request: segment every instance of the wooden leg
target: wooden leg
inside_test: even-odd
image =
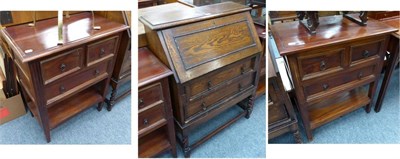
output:
[[[51,141],[50,130],[46,130],[44,131],[47,142],[48,143],[52,142]]]
[[[105,102],[100,102],[99,104],[98,102],[97,110],[100,111],[101,111],[103,107],[103,103]]]
[[[182,141],[183,145],[184,157],[186,158],[190,158],[190,152],[189,139],[187,134],[185,133],[183,133],[182,138],[183,136]]]
[[[107,108],[108,111],[111,111],[113,106],[114,106],[117,92],[117,89],[113,89],[111,95]]]
[[[246,110],[247,112],[245,116],[246,119],[249,119],[253,109],[254,99],[255,95],[253,95],[249,97]]]
[[[367,106],[366,104],[365,110],[368,114],[371,110],[372,104],[374,103],[373,101],[373,97],[376,90],[377,84],[377,80],[373,82],[372,82],[369,87],[369,91],[368,96],[370,98],[370,102]]]
[[[294,132],[293,135],[296,143],[297,143],[301,144],[302,142],[300,134],[298,130]]]

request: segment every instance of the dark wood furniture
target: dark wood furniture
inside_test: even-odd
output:
[[[14,60],[23,94],[30,110],[43,128],[47,142],[51,142],[50,135],[50,131],[80,112],[98,103],[98,110],[101,110],[104,101],[114,64],[115,60],[115,55],[118,49],[121,36],[121,32],[127,30],[128,26],[110,21],[102,17],[96,16],[95,18],[96,26],[101,26],[101,30],[92,30],[92,15],[88,12],[83,13],[75,14],[68,18],[64,19],[63,31],[64,35],[63,45],[58,45],[58,34],[57,19],[54,18],[37,22],[35,27],[29,27],[25,24],[8,27],[1,30],[1,34],[10,47],[13,53]]]
[[[129,28],[127,31],[123,32],[120,45],[116,59],[115,65],[114,68],[110,82],[112,89],[111,95],[109,100],[107,100],[107,105],[108,103],[107,110],[111,111],[114,104],[131,93],[131,89],[130,88],[122,91],[123,92],[118,92],[120,87],[126,84],[131,82],[131,32]],[[130,26],[130,22],[131,16],[126,12],[121,11],[121,14],[124,20],[125,24],[126,25]]]
[[[268,54],[268,96],[268,139],[271,139],[289,132],[293,134],[296,143],[302,143],[299,131],[297,118],[295,113],[290,99],[283,86],[282,81],[279,74],[276,74],[270,55]]]
[[[399,59],[399,47],[400,31],[398,31],[394,33],[393,32],[389,40],[388,49],[387,48],[388,53],[386,57],[387,57],[387,63],[384,76],[381,87],[380,88],[378,98],[375,107],[375,112],[379,112],[381,109],[383,101],[385,96],[386,90],[391,78],[393,71],[400,60]],[[391,26],[395,28],[400,29],[400,12],[398,11],[390,12],[382,12],[376,13],[376,16],[372,16],[378,19],[378,17],[380,21]]]
[[[170,84],[177,135],[178,140],[184,151],[185,157],[189,157],[191,151],[222,130],[244,116],[249,119],[252,109],[256,90],[258,82],[261,46],[251,18],[248,12],[251,8],[232,2],[226,2],[217,4],[174,11],[162,11],[151,14],[147,14],[140,17],[140,21],[144,24],[149,48],[153,51],[156,56],[174,72],[174,76],[170,78]],[[188,137],[192,130],[200,124],[204,123],[235,105],[242,102],[241,106],[244,110],[240,114],[223,125],[205,136],[195,143],[191,145]]]
[[[139,157],[150,158],[148,157],[153,157],[167,150],[171,150],[173,157],[177,157],[176,150],[176,145],[174,125],[172,111],[169,86],[168,81],[168,77],[174,74],[152,54],[146,47],[142,48],[139,48],[138,55],[138,76],[139,84],[138,82],[139,92],[138,102],[139,116]]]
[[[277,24],[271,26],[271,30],[277,45],[278,50],[282,56],[286,56],[287,64],[295,89],[297,103],[309,141],[313,139],[312,130],[361,107],[366,105],[366,112],[370,112],[371,106],[373,103],[374,95],[388,42],[391,34],[397,30],[375,20],[369,20],[367,26],[361,26],[340,15],[336,16],[320,17],[318,30],[315,35],[309,35],[306,29],[297,22],[293,22]],[[366,89],[366,85],[369,85],[369,89]]]

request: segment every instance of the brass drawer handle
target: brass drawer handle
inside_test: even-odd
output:
[[[98,69],[96,69],[94,73],[96,76],[100,74],[98,73],[100,73]]]
[[[105,52],[104,48],[101,48],[100,50],[100,54],[99,54],[101,58],[103,56]]]
[[[148,124],[148,119],[144,119],[143,124],[147,126]]]
[[[205,104],[205,102],[203,102],[201,106],[202,106],[203,111],[205,111],[207,108]]]
[[[60,92],[63,93],[65,92],[65,88],[62,84],[59,89]]]
[[[358,77],[360,80],[363,76],[363,73],[361,71],[358,75]]]
[[[323,90],[327,90],[329,87],[329,85],[327,84],[323,84]]]
[[[139,101],[139,105],[142,105],[144,102],[143,98],[140,98]]]
[[[64,72],[66,68],[66,66],[63,62],[60,66],[61,73],[62,72]]]
[[[364,50],[363,54],[362,54],[364,58],[367,58],[369,55],[369,51],[368,50]]]
[[[326,69],[326,63],[323,59],[323,61],[321,61],[320,66],[320,70],[322,71]]]
[[[210,90],[212,86],[211,81],[208,81],[207,87],[208,85],[208,90]]]
[[[243,75],[245,71],[244,66],[242,66],[241,69],[241,75]]]

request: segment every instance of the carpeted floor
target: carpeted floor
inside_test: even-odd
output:
[[[314,139],[312,142],[307,142],[307,140],[303,126],[300,123],[300,131],[302,134],[302,138],[305,143],[319,144],[323,143],[332,144],[348,144],[400,144],[400,106],[399,97],[400,99],[399,90],[399,69],[396,69],[393,74],[387,90],[386,96],[383,102],[382,109],[378,114],[372,111],[368,114],[362,109],[357,110],[319,128],[313,131]],[[269,143],[295,143],[292,134],[285,134],[285,135],[269,140]],[[380,89],[380,83],[378,87]]]
[[[266,158],[266,100],[265,94],[255,100],[254,110],[250,118],[246,120],[244,117],[221,132],[192,151],[191,157],[196,158]],[[238,107],[234,107],[213,119],[209,122],[198,127],[192,132],[197,132],[188,137],[191,142],[196,141],[205,134],[213,130],[221,124],[235,116],[239,112],[243,110]],[[177,147],[178,157],[183,157],[183,151],[178,144]],[[168,151],[167,153],[160,155],[160,157],[172,157]]]
[[[75,116],[55,129],[51,131],[51,142],[48,144],[131,144],[131,96],[129,95],[116,104],[111,112],[108,112],[104,106],[101,112],[97,112],[96,105]],[[0,126],[0,144],[47,144],[44,134],[44,132],[37,121],[28,113],[26,115],[4,124]],[[126,84],[122,89],[128,88]]]

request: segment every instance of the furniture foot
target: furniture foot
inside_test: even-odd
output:
[[[99,104],[98,102],[97,110],[100,111],[101,111],[103,107],[103,103],[105,102],[100,102]]]
[[[251,96],[250,96],[248,101],[246,110],[247,112],[245,116],[246,119],[249,119],[253,109],[254,99],[254,95],[253,95]]]
[[[294,138],[296,143],[301,144],[302,142],[300,134],[298,130],[297,131],[293,133]]]
[[[189,143],[189,139],[187,135],[183,135],[182,141],[183,145],[184,157],[186,158],[190,158],[190,150]]]
[[[111,111],[113,106],[114,106],[116,98],[117,90],[118,89],[113,89],[111,94],[110,99],[107,106],[107,110],[110,111]]]
[[[31,117],[34,117],[34,115],[31,110],[29,110]]]
[[[50,131],[45,131],[45,135],[47,143],[50,143],[51,141]]]
[[[310,131],[306,130],[306,134],[309,142],[313,140],[313,135],[311,131],[310,129]]]

